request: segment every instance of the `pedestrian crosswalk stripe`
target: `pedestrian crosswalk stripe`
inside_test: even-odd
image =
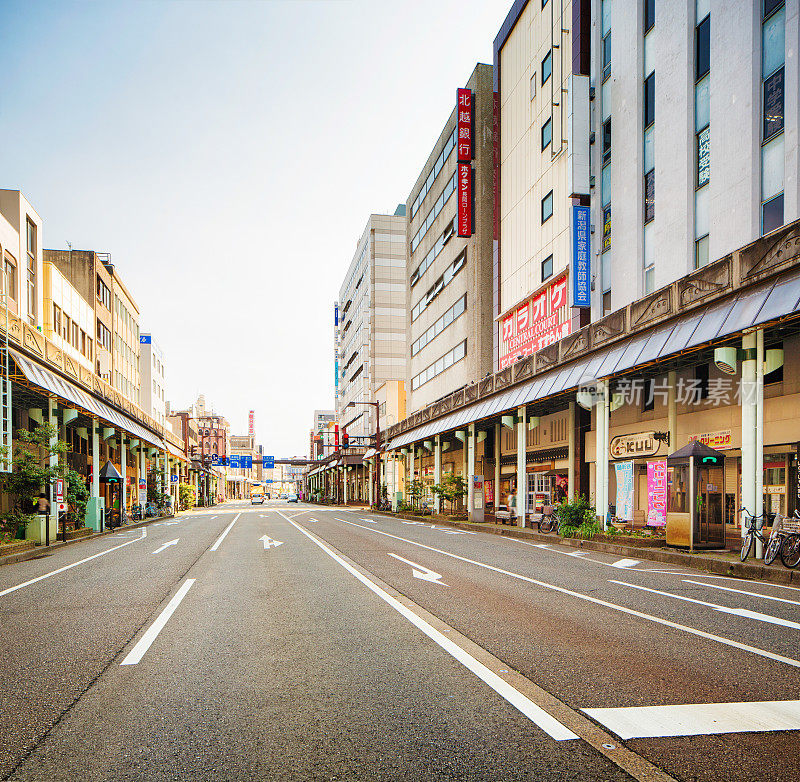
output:
[[[720,734],[729,733],[800,730],[800,700],[784,701],[696,704],[658,706],[582,709],[582,711],[623,739]]]

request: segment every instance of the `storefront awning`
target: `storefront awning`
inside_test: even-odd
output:
[[[77,405],[90,415],[96,415],[120,429],[128,432],[163,450],[167,448],[163,440],[123,413],[118,411],[64,379],[11,349],[10,354],[28,381],[37,386]]]
[[[717,340],[726,339],[748,329],[800,311],[800,270],[794,270],[786,275],[754,287],[750,290],[683,315],[610,347],[596,351],[574,362],[551,370],[528,382],[499,393],[392,438],[385,450],[393,450],[504,412],[577,388],[581,385],[617,375],[637,367],[652,363]]]
[[[173,445],[171,444],[169,440],[163,440],[169,453],[173,456],[177,458],[185,461],[186,459],[185,454]]]
[[[369,448],[365,453],[362,458],[362,461],[366,461],[370,459],[378,452],[376,448]]]

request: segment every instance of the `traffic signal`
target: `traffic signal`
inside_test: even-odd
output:
[[[345,431],[343,431],[342,436],[342,448],[348,448],[349,446],[349,434]]]

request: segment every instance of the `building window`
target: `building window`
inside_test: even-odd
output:
[[[63,327],[62,336],[65,341],[69,343],[70,337],[70,326],[71,322],[69,317],[64,313],[63,322]]]
[[[603,124],[603,132],[602,161],[604,166],[610,162],[611,156],[611,120],[609,117]]]
[[[553,256],[551,255],[541,262],[541,278],[542,282],[552,276],[553,272]]]
[[[603,317],[611,312],[611,291],[608,291],[603,294],[602,300],[603,312]]]
[[[655,0],[645,0],[644,5],[644,31],[646,33],[652,29],[655,23]]]
[[[86,341],[86,349],[84,354],[91,362],[93,355],[93,342],[92,338],[87,336]]]
[[[655,175],[654,168],[645,174],[644,181],[644,222],[647,223],[654,219],[655,201]]]
[[[548,118],[542,126],[541,133],[541,149],[543,150],[547,148],[551,143],[552,139],[552,119]]]
[[[4,269],[3,292],[7,294],[9,299],[16,301],[16,260],[9,254],[5,252],[4,263]]]
[[[530,81],[530,100],[533,101],[536,96],[536,77],[535,72]]]
[[[698,393],[698,399],[703,400],[707,399],[709,394],[709,364],[702,364],[695,367],[695,382]]]
[[[61,331],[61,309],[55,304],[53,304],[53,331],[56,335],[60,335]]]
[[[762,207],[762,234],[766,234],[781,227],[784,223],[784,196],[782,192],[781,194],[764,203]]]
[[[542,71],[541,80],[543,86],[552,75],[552,53],[550,50],[547,54],[542,61]]]
[[[100,277],[100,275],[97,275],[97,298],[110,312],[111,308],[111,304],[110,291]]]
[[[412,390],[415,390],[446,370],[466,356],[467,341],[465,340],[448,352],[417,375],[412,378]]]
[[[695,269],[701,268],[709,263],[709,237],[706,233],[706,235],[696,240],[695,245]]]
[[[764,81],[763,90],[763,136],[765,141],[783,130],[784,126],[784,68],[781,68]]]
[[[695,82],[701,79],[710,71],[710,16],[706,16],[696,27],[695,72]]]
[[[644,384],[642,403],[643,403],[642,410],[645,411],[650,411],[654,410],[655,394],[655,379],[647,379]]]
[[[649,127],[655,120],[655,73],[651,73],[645,80],[644,85],[644,127]]]
[[[33,325],[35,325],[37,313],[36,288],[36,225],[31,221],[27,219],[27,305],[29,322]]]
[[[417,339],[412,343],[411,350],[411,355],[414,356],[431,342],[443,331],[457,319],[466,309],[466,293],[461,297]]]
[[[605,35],[602,41],[603,72],[603,81],[609,78],[611,73],[611,34],[609,33]]]
[[[542,224],[549,220],[553,213],[553,192],[552,190],[541,200],[541,220]]]

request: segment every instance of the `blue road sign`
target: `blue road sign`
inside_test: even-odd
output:
[[[266,455],[262,457],[263,461],[263,469],[274,469],[274,456],[266,456]]]

